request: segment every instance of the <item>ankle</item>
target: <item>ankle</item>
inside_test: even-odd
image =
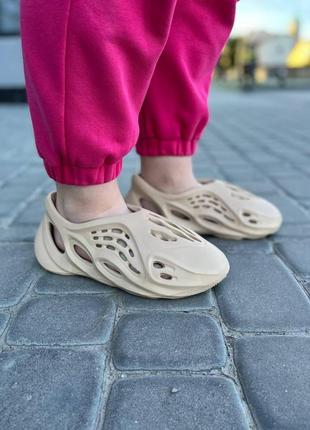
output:
[[[61,215],[71,222],[75,223],[79,223],[102,217],[126,213],[129,211],[125,202],[121,194],[116,181],[113,181],[103,184],[87,186],[71,186],[57,183],[56,206],[57,209]]]
[[[167,157],[163,156],[161,157],[141,157],[141,177],[148,183],[155,188],[166,193],[180,193],[192,188],[200,185],[194,176],[192,166],[192,157]]]

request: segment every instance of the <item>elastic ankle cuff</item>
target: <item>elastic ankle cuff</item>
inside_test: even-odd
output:
[[[171,140],[162,140],[154,138],[140,138],[137,143],[136,148],[137,153],[141,156],[190,156],[194,154],[196,150],[197,146],[198,137],[192,140],[183,140],[179,139]]]
[[[64,184],[71,185],[84,186],[101,184],[107,182],[114,180],[119,174],[121,170],[122,166],[122,160],[119,161],[113,164],[105,164],[99,167],[95,168],[87,168],[69,165],[64,165],[52,166],[48,164],[45,160],[43,160],[45,168],[47,173],[51,178],[57,182]]]

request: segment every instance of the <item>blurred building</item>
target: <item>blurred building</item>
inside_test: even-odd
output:
[[[239,79],[242,85],[253,85],[260,82],[265,82],[269,79],[275,78],[280,85],[284,86],[288,77],[310,77],[310,41],[300,39],[300,27],[299,20],[294,20],[291,24],[287,34],[274,34],[263,31],[253,32],[241,38],[231,40],[225,49],[219,63],[219,75],[224,76],[226,70],[226,77],[234,79]]]

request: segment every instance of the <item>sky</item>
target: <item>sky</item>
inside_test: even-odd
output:
[[[254,30],[264,30],[279,33],[286,33],[292,19],[299,17],[301,24],[301,37],[310,39],[310,0],[240,0],[237,4],[237,13],[235,26],[233,31],[233,35],[240,35],[248,33]]]

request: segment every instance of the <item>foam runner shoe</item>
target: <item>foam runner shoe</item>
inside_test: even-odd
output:
[[[198,294],[214,286],[226,277],[229,270],[229,264],[224,254],[216,247],[192,231],[169,221],[159,215],[139,207],[130,207],[131,213],[97,219],[81,223],[71,223],[59,214],[55,206],[56,193],[50,193],[46,199],[46,212],[35,237],[35,254],[38,261],[45,269],[51,272],[64,275],[82,275],[111,286],[120,288],[136,295],[152,298],[165,298],[174,299]],[[64,243],[64,251],[60,250],[54,242],[53,233],[54,226],[58,230]],[[88,256],[89,260],[80,256],[77,249],[83,249]]]
[[[154,211],[166,217],[169,221],[180,223],[184,226],[200,234],[208,234],[222,238],[231,239],[254,239],[261,238],[276,232],[281,227],[282,217],[278,209],[268,201],[229,183],[219,180],[201,180],[201,185],[179,194],[166,194],[149,185],[141,176],[135,175],[132,180],[132,186],[126,198],[127,203],[141,206],[150,205]]]

